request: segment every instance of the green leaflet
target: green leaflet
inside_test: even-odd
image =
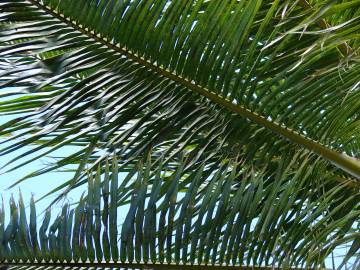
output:
[[[86,225],[84,230],[85,232],[87,258],[89,258],[90,262],[94,262],[95,260],[95,249],[93,243],[93,237],[94,225],[93,221],[94,215],[94,182],[92,174],[90,174],[88,178],[88,192],[87,199],[85,205],[85,216],[84,221]]]
[[[32,246],[30,240],[29,228],[28,223],[26,217],[25,207],[22,196],[21,192],[20,191],[19,206],[20,217],[19,220],[19,232],[16,234],[20,234],[21,240],[21,248],[22,248],[25,253],[26,251],[29,260],[34,260],[32,249]]]
[[[8,251],[8,247],[4,244],[5,242],[5,215],[4,202],[2,197],[2,203],[0,209],[0,257],[2,258],[6,258]]]
[[[110,261],[111,254],[110,253],[110,245],[108,233],[109,231],[109,181],[110,175],[109,168],[109,164],[110,163],[106,162],[105,167],[105,173],[103,185],[101,192],[102,192],[102,196],[104,204],[103,203],[102,218],[102,225],[100,225],[100,228],[103,227],[102,242],[102,243],[104,258],[106,262]]]
[[[82,215],[82,211],[84,203],[83,197],[81,197],[79,203],[78,207],[75,210],[74,218],[74,222],[72,234],[72,250],[75,263],[76,261],[77,263],[80,259],[81,254],[80,251],[80,242],[79,244],[80,238],[80,230]]]
[[[46,262],[50,260],[50,253],[49,248],[47,231],[50,221],[51,216],[51,212],[50,208],[48,208],[45,213],[44,219],[39,231],[39,236],[41,247],[41,251],[42,255]]]
[[[94,195],[93,193],[94,199],[94,209],[95,221],[95,225],[93,228],[93,236],[95,244],[96,252],[96,257],[97,261],[102,261],[103,255],[102,249],[101,246],[101,237],[100,239],[101,233],[101,214],[100,210],[101,206],[101,200],[100,202],[101,195],[100,184],[101,186],[100,172],[100,168],[98,168],[94,182]]]
[[[41,259],[40,245],[39,244],[37,232],[37,223],[36,218],[37,220],[36,212],[35,201],[33,195],[32,195],[30,203],[30,220],[29,227],[31,240],[33,248],[33,251],[37,260]]]
[[[118,260],[119,254],[117,243],[117,209],[118,197],[117,193],[118,185],[118,166],[117,159],[114,157],[112,161],[111,187],[110,188],[110,199],[109,220],[109,236],[110,244],[111,248],[112,260],[116,262]]]

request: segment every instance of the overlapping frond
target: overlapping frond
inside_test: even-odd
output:
[[[272,146],[286,144],[270,133],[274,132],[323,156],[353,175],[358,177],[359,161],[335,152],[331,148],[346,152],[357,158],[358,148],[357,123],[359,89],[357,79],[358,71],[356,46],[349,55],[342,56],[337,49],[343,40],[353,39],[358,26],[356,12],[346,25],[317,35],[308,34],[327,5],[308,10],[275,1],[267,4],[260,1],[244,1],[216,2],[190,1],[182,3],[169,2],[105,1],[6,1],[2,4],[3,20],[1,36],[4,71],[2,75],[3,87],[18,86],[14,92],[5,92],[2,96],[23,95],[2,102],[2,113],[27,113],[26,118],[21,117],[2,126],[2,134],[17,133],[8,140],[20,139],[20,141],[1,150],[4,154],[36,141],[46,142],[36,149],[43,150],[47,145],[56,149],[72,143],[85,147],[73,156],[57,163],[55,167],[80,157],[94,158],[96,149],[109,150],[116,148],[120,156],[133,158],[150,147],[161,147],[161,152],[174,153],[176,149],[193,148],[200,139],[208,147],[242,149],[234,154],[242,156],[244,146],[254,157],[260,148],[260,158],[273,153]],[[252,130],[251,139],[237,132],[233,139],[226,131],[240,130]],[[196,89],[209,89],[208,96],[192,90]],[[297,31],[307,28],[299,43]],[[198,147],[193,153],[197,156],[205,153]],[[326,14],[333,16],[330,5]],[[228,155],[220,154],[220,161]],[[212,149],[210,156],[218,154]],[[346,58],[347,68],[342,64]],[[244,116],[252,120],[249,124]],[[233,117],[241,119],[232,122]],[[326,148],[320,142],[327,143]]]
[[[323,259],[340,243],[350,242],[349,229],[359,218],[358,194],[344,185],[334,185],[331,177],[319,163],[314,169],[307,165],[314,159],[306,155],[297,155],[291,159],[283,159],[271,179],[241,163],[226,162],[219,170],[204,166],[191,174],[185,173],[183,165],[170,172],[164,169],[152,171],[150,158],[143,167],[141,164],[122,179],[118,179],[118,164],[116,159],[98,168],[97,172],[88,172],[88,193],[81,197],[79,204],[73,209],[66,203],[57,217],[51,220],[51,209],[47,210],[42,223],[38,225],[34,199],[30,204],[29,223],[21,196],[18,204],[11,197],[10,206],[10,221],[5,225],[3,205],[0,214],[0,258],[3,264],[35,264],[54,267],[63,263],[68,265],[102,263],[102,267],[110,267],[118,262],[121,267],[149,264],[150,268],[157,265],[218,265],[220,270],[222,265],[238,266],[249,265],[280,267],[302,266],[306,268],[323,267]],[[129,200],[129,209],[122,225],[118,220],[118,206]],[[317,179],[316,184],[308,179]],[[101,168],[105,171],[102,177]]]
[[[348,91],[359,82],[355,75],[359,73],[359,68],[356,64],[358,47],[351,41],[356,41],[359,28],[359,3],[354,2],[332,6],[330,2],[318,0],[312,9],[304,9],[293,3],[292,9],[288,10],[290,3],[254,1],[186,1],[182,3],[173,3],[169,1],[127,1],[115,3],[110,1],[90,2],[86,1],[78,2],[53,0],[42,2],[53,10],[100,36],[117,45],[129,54],[148,60],[163,70],[167,70],[186,80],[212,91],[252,111],[283,124],[287,127],[308,135],[313,139],[329,144],[334,136],[324,135],[339,129],[330,126],[336,124],[346,125],[354,121],[358,108],[355,100],[359,91]],[[323,30],[324,35],[315,35],[318,17],[336,23]],[[338,45],[348,41],[354,47],[344,59],[337,51]],[[335,10],[339,10],[339,6],[343,8],[344,16],[340,12],[335,15],[342,18],[337,22],[333,19]],[[90,12],[77,14],[77,6],[86,6]],[[299,40],[300,34],[311,36]]]

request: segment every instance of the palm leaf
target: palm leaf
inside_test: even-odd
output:
[[[219,150],[209,149],[206,141],[218,142],[217,149],[227,146],[232,153],[243,156],[252,162],[260,156],[260,163],[264,163],[264,155],[282,155],[270,147],[276,144],[286,144],[285,148],[297,148],[296,143],[322,156],[355,177],[359,177],[360,165],[356,158],[358,140],[355,132],[347,127],[355,125],[359,106],[356,98],[358,94],[356,53],[357,12],[348,12],[359,6],[355,3],[342,4],[318,3],[310,9],[285,5],[275,1],[271,5],[257,1],[224,3],[196,1],[175,4],[167,1],[156,3],[118,2],[106,1],[96,2],[40,1],[7,1],[2,4],[3,16],[1,54],[4,58],[3,86],[18,86],[14,93],[5,93],[6,96],[22,93],[21,97],[2,102],[2,113],[35,112],[7,124],[2,126],[2,134],[17,133],[5,142],[20,138],[19,142],[2,149],[1,154],[6,154],[34,142],[40,142],[36,152],[50,146],[40,157],[66,145],[79,145],[83,148],[68,160],[63,160],[47,169],[28,175],[32,177],[83,158],[74,182],[86,163],[95,157],[103,159],[108,155],[95,155],[101,149],[117,149],[118,156],[131,162],[150,147],[169,154],[168,162],[184,147],[192,146],[192,153],[202,159],[205,149],[215,154]],[[340,10],[346,13],[337,26],[316,32],[317,24],[335,17],[333,10]],[[345,45],[355,47],[346,55],[348,68],[339,69],[344,57],[337,49]],[[232,137],[233,130],[239,130],[241,124],[244,129],[253,129],[251,138],[237,134]],[[298,43],[298,33],[302,28],[305,34]],[[219,153],[216,160],[226,158],[229,154]],[[234,144],[240,144],[240,150],[233,151]],[[230,27],[234,22],[240,25],[238,29]],[[209,125],[190,125],[195,121]],[[274,136],[273,132],[284,137],[287,141]],[[25,158],[32,151],[20,155]],[[273,142],[262,139],[271,137]],[[208,24],[208,16],[214,18]]]
[[[205,267],[217,269],[243,269],[247,265],[259,265],[258,269],[299,266],[307,269],[321,267],[324,259],[336,246],[341,238],[342,244],[352,240],[348,225],[357,221],[359,216],[358,205],[353,210],[345,206],[358,201],[357,191],[350,191],[346,185],[333,185],[332,177],[326,173],[324,164],[309,169],[312,159],[309,155],[298,154],[291,161],[283,159],[277,173],[270,179],[243,164],[227,163],[218,170],[201,168],[196,173],[186,174],[182,166],[170,174],[163,171],[151,172],[151,159],[146,162],[145,170],[138,170],[135,174],[129,173],[130,182],[118,182],[117,162],[114,158],[104,175],[104,188],[100,188],[101,178],[100,171],[89,172],[87,194],[80,199],[80,203],[72,210],[65,203],[58,216],[49,223],[51,210],[47,210],[43,223],[36,225],[34,200],[31,201],[30,223],[28,223],[23,202],[21,196],[18,204],[11,198],[10,206],[11,217],[7,226],[4,217],[4,205],[0,211],[1,263],[17,268],[26,267],[100,267],[104,268],[122,267],[138,269],[148,268],[161,269],[205,269]],[[117,206],[126,194],[121,185],[133,185],[130,208],[122,225],[116,217]],[[317,178],[317,185],[307,180]],[[108,182],[112,185],[109,191]],[[106,225],[108,219],[110,227]]]

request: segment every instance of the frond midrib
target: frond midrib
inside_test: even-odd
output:
[[[30,0],[28,1],[70,26],[76,30],[113,50],[125,56],[129,59],[171,80],[204,97],[218,105],[225,108],[230,111],[248,119],[261,126],[266,128],[292,142],[297,144],[326,159],[339,168],[354,176],[355,178],[360,179],[360,161],[343,153],[340,153],[306,136],[277,123],[270,121],[263,116],[240,105],[235,104],[223,97],[214,93],[208,89],[200,86],[166,69],[151,62],[131,51],[116,44],[104,37],[88,29],[60,13],[41,3],[37,0]]]

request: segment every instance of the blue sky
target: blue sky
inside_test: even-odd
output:
[[[41,160],[37,160],[16,170],[9,173],[1,174],[0,187],[1,194],[3,197],[6,205],[9,200],[12,193],[16,199],[18,196],[19,189],[21,190],[26,204],[30,201],[31,194],[34,194],[35,198],[40,198],[50,190],[56,187],[65,180],[69,179],[71,177],[71,173],[61,172],[53,172],[29,179],[10,189],[7,188],[25,175],[31,172],[44,167],[44,163],[53,161],[49,158],[42,158]],[[8,154],[4,156],[0,156],[0,162],[1,166],[12,159],[17,157],[17,155],[25,151],[24,148],[13,153]],[[45,199],[38,202],[38,210],[44,210],[55,196],[54,194]],[[85,186],[74,191],[68,199],[69,200],[80,197],[80,194],[85,190]],[[0,123],[1,124],[13,118],[12,116],[1,116]],[[7,168],[11,168],[13,164],[0,171],[3,173]],[[63,154],[65,154],[66,150],[62,149]],[[9,142],[1,147],[11,144]],[[1,142],[6,138],[0,138]],[[29,146],[25,149],[27,150],[31,149]],[[71,148],[66,151],[71,151]],[[15,165],[20,163],[16,162]]]

